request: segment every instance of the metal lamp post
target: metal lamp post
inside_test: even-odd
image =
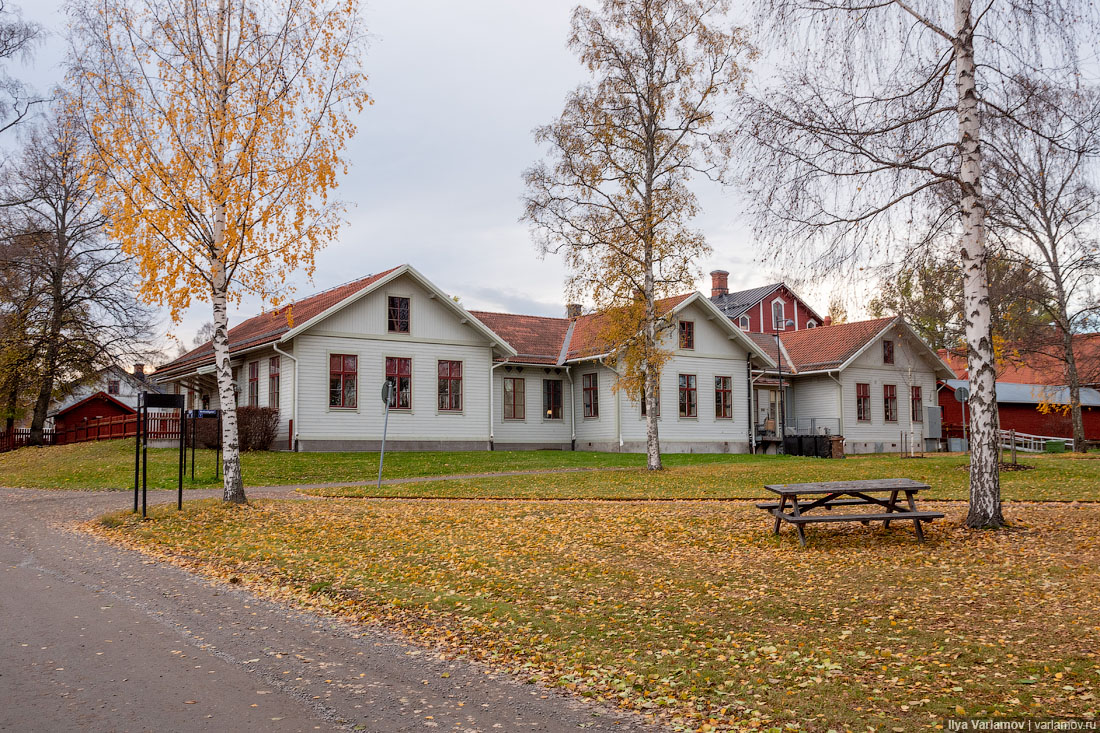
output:
[[[775,323],[776,359],[778,367],[779,380],[777,405],[779,414],[779,442],[777,448],[777,454],[781,452],[785,452],[785,404],[783,388],[783,382],[782,359],[780,347],[780,323],[778,318]],[[794,327],[794,322],[788,318],[782,324],[783,329]]]

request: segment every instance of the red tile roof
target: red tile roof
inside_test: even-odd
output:
[[[478,311],[471,311],[471,314],[510,344],[518,353],[511,361],[542,364],[557,364],[570,324],[571,319]]]
[[[777,356],[776,341],[774,334],[754,333],[746,333],[746,335],[760,347],[772,360],[778,362],[781,360],[782,371],[789,373],[795,371],[787,360],[786,356],[781,353]]]
[[[371,275],[321,292],[278,309],[255,316],[246,320],[229,330],[230,353],[275,342],[292,328],[291,321],[296,325],[300,325],[321,314],[342,301],[376,282],[398,268],[392,268],[383,272]],[[170,371],[195,368],[214,362],[212,342],[208,342],[157,369],[160,376]]]
[[[790,360],[798,372],[825,370],[838,368],[864,347],[896,319],[894,316],[876,319],[814,328],[782,333],[781,338]]]
[[[997,381],[1001,382],[1053,386],[1062,386],[1067,383],[1064,363],[1060,357],[1062,348],[1061,341],[1057,340],[1026,353],[1014,348],[1006,349],[1011,355],[997,363]],[[1073,335],[1074,350],[1081,384],[1090,386],[1100,384],[1100,333]],[[938,354],[948,364],[959,379],[967,379],[966,350],[951,350],[941,349]]]
[[[573,359],[601,355],[609,351],[609,346],[603,339],[603,334],[608,325],[606,315],[602,313],[581,316],[576,319],[576,324],[568,348],[567,359]],[[695,294],[688,293],[659,300],[656,304],[658,316],[665,314]]]

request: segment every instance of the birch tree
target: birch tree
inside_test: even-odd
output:
[[[1000,114],[992,117],[990,127],[990,214],[992,234],[1009,253],[1032,270],[1045,296],[1035,300],[1048,314],[1055,328],[1056,337],[1032,339],[1028,350],[1052,357],[1063,366],[1069,393],[1075,452],[1087,451],[1081,404],[1081,382],[1073,338],[1095,324],[1100,313],[1100,193],[1097,183],[1097,162],[1100,157],[1100,91],[1087,88],[1060,90],[1044,84],[1023,84],[1022,96],[1010,119]]]
[[[669,354],[660,341],[672,324],[659,305],[661,297],[692,290],[699,273],[694,263],[710,251],[703,235],[688,225],[698,209],[691,185],[696,178],[725,180],[733,136],[718,111],[723,101],[743,88],[743,61],[754,54],[742,31],[727,21],[725,0],[602,0],[596,11],[580,5],[573,12],[569,45],[591,74],[591,80],[569,94],[559,119],[535,131],[536,140],[548,148],[547,158],[526,171],[526,220],[532,224],[542,251],[562,254],[571,273],[566,287],[571,301],[589,300],[605,315],[601,336],[622,368],[616,388],[643,395],[646,408],[647,467],[653,471],[661,468],[657,417],[658,375]]]
[[[971,387],[972,443],[969,528],[1003,526],[1000,496],[994,357],[988,284],[987,200],[983,190],[983,117],[996,110],[1015,120],[1006,103],[1020,73],[1041,76],[1056,85],[1073,83],[1077,70],[1076,49],[1094,36],[1094,8],[1067,0],[955,0],[947,4],[930,0],[757,0],[762,19],[782,53],[775,84],[754,94],[744,120],[748,147],[745,180],[761,230],[776,244],[806,243],[802,258],[816,270],[851,271],[885,259],[902,262],[928,243],[951,238],[962,270],[964,327]],[[787,245],[783,253],[800,252]]]
[[[337,233],[340,206],[329,197],[345,167],[341,154],[356,128],[351,117],[368,102],[360,60],[362,36],[356,0],[184,0],[79,0],[69,8],[74,29],[71,78],[104,175],[100,193],[112,207],[111,229],[140,264],[145,301],[167,307],[174,321],[196,299],[211,303],[217,384],[223,413],[224,499],[231,502],[246,502],[240,467],[228,334],[228,306],[250,292],[277,306],[286,295],[286,276],[300,267],[312,275],[315,252]]]

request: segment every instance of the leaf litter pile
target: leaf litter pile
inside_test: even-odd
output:
[[[1088,505],[1012,504],[1009,531],[972,533],[961,528],[964,505],[927,503],[948,513],[947,519],[927,526],[928,543],[916,544],[910,522],[873,530],[859,525],[809,528],[811,547],[801,550],[788,529],[775,541],[764,513],[745,503],[637,503],[508,501],[329,500],[325,501],[263,501],[239,508],[212,501],[190,503],[181,514],[159,506],[147,523],[121,513],[89,526],[97,533],[216,577],[242,583],[258,592],[362,622],[388,625],[423,643],[500,666],[529,679],[650,715],[683,729],[909,730],[942,725],[947,717],[1048,715],[1095,718],[1100,707],[1100,508]]]

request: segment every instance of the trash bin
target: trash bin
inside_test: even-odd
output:
[[[823,435],[814,436],[814,451],[813,455],[820,458],[829,458],[831,455],[831,444],[829,436]]]
[[[844,436],[827,436],[830,444],[830,454],[831,458],[844,458]]]
[[[783,452],[789,455],[797,456],[801,455],[800,450],[800,442],[797,436],[786,436],[783,441]]]

